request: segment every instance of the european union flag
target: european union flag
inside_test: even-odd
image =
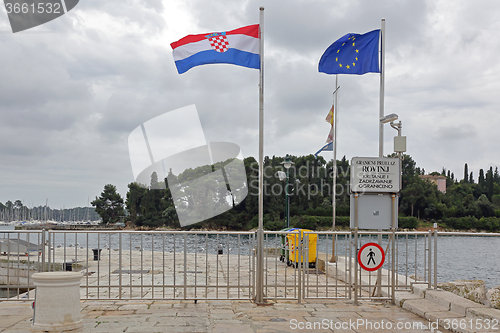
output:
[[[356,74],[361,75],[369,72],[380,73],[378,56],[378,52],[380,29],[363,34],[358,34],[348,33],[330,45],[321,57],[318,68],[320,72],[328,74]]]

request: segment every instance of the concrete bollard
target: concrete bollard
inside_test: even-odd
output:
[[[33,321],[31,331],[40,332],[59,332],[78,329],[83,327],[83,323],[81,315],[80,294],[80,282],[83,274],[79,272],[43,272],[33,274],[32,278],[36,289]]]

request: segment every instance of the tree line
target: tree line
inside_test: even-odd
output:
[[[444,168],[439,172],[432,172],[431,175],[440,175],[446,178],[447,189],[445,193],[440,192],[434,184],[420,177],[426,171],[416,166],[416,162],[408,155],[402,155],[402,188],[399,199],[399,228],[416,227],[416,220],[426,220],[457,229],[478,229],[494,231],[500,229],[500,175],[497,168],[481,169],[476,182],[465,163],[464,170],[464,178],[460,180],[456,179],[454,174]],[[314,229],[331,227],[333,211],[332,203],[333,193],[333,161],[327,161],[321,156],[306,155],[308,156],[290,156],[293,164],[289,171],[288,183],[277,176],[279,171],[287,172],[283,165],[284,157],[264,157],[264,228],[270,230],[279,230],[285,226],[285,199],[287,190],[290,198],[290,226]],[[222,166],[205,166],[194,169],[189,169],[177,175],[169,173],[166,179],[159,180],[156,173],[152,173],[150,184],[129,183],[125,199],[118,194],[114,185],[107,184],[101,194],[92,204],[100,215],[104,223],[114,223],[124,216],[127,223],[133,226],[154,228],[159,227],[180,228],[171,188],[181,186],[185,182],[195,179],[214,171]],[[246,173],[248,194],[243,201],[222,214],[187,227],[194,228],[237,230],[248,230],[258,227],[258,163],[252,156],[243,160]],[[350,174],[349,161],[344,157],[337,161],[336,194],[336,225],[348,227],[349,223],[349,190]],[[232,189],[222,187],[219,193],[205,194],[210,198],[217,198],[219,204],[232,205],[230,201],[223,199],[231,196]],[[186,194],[185,202],[190,200]]]

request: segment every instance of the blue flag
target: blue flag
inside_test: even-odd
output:
[[[380,73],[378,55],[380,30],[376,30],[363,34],[358,34],[348,33],[330,45],[321,57],[318,68],[320,72],[328,74],[356,74],[361,75],[369,72]]]

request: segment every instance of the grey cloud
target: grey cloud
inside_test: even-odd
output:
[[[258,71],[229,65],[199,66],[179,76],[176,71],[169,44],[182,36],[178,32],[197,33],[228,30],[258,22],[260,2],[253,0],[236,2],[228,0],[175,2],[178,12],[172,13],[171,1],[130,0],[118,1],[86,0],[79,3],[70,13],[39,28],[37,33],[2,34],[0,61],[4,64],[0,80],[0,151],[2,155],[0,166],[0,201],[24,198],[37,204],[44,203],[47,196],[51,205],[86,205],[88,196],[98,195],[106,183],[114,183],[124,195],[128,183],[133,181],[126,145],[127,134],[143,122],[167,111],[195,103],[208,141],[224,141],[237,143],[245,156],[258,156]],[[397,113],[403,122],[403,134],[408,136],[408,152],[425,170],[440,170],[443,165],[458,175],[465,162],[500,160],[500,154],[483,142],[498,142],[496,127],[499,104],[494,97],[499,87],[497,57],[499,44],[497,40],[499,3],[486,0],[487,12],[475,3],[444,1],[313,1],[265,2],[265,154],[282,156],[286,154],[303,155],[315,152],[323,144],[329,129],[324,119],[332,103],[335,77],[317,72],[317,63],[324,50],[339,37],[350,32],[361,33],[380,28],[380,18],[386,18],[386,113]],[[339,156],[378,156],[379,75],[367,74],[362,76],[339,76]],[[386,152],[391,150],[393,131],[387,126],[385,132]],[[471,113],[489,120],[481,124],[470,122]],[[450,154],[429,154],[429,146]],[[457,139],[466,153],[455,153]],[[5,17],[0,19],[0,26],[8,26]],[[429,119],[437,119],[433,126],[429,124]]]
[[[438,129],[437,138],[439,140],[453,141],[460,140],[464,140],[476,137],[477,135],[477,131],[474,125],[470,124],[461,124],[463,125],[449,126],[441,127]]]

